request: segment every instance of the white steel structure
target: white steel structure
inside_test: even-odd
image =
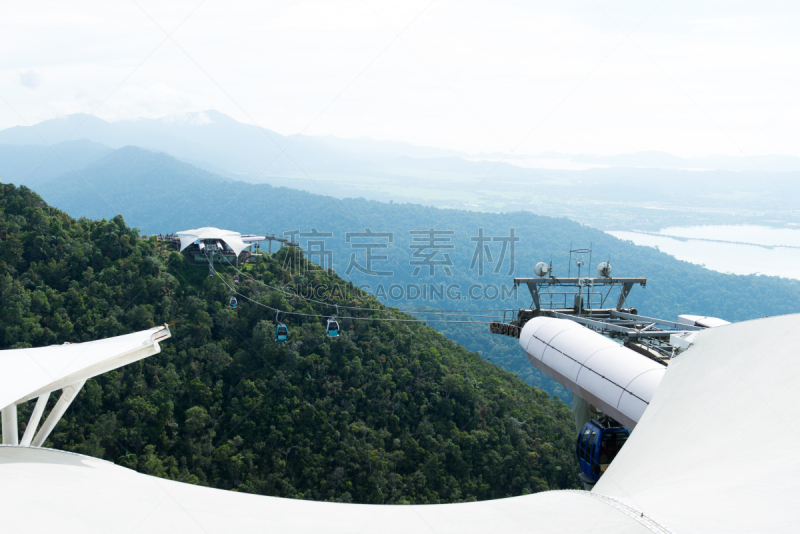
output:
[[[2,409],[2,438],[5,445],[24,445],[41,446],[71,403],[87,379],[158,353],[160,349],[159,342],[171,336],[168,326],[164,325],[135,333],[91,342],[57,345],[39,348],[28,348],[0,351],[0,405]],[[21,441],[18,436],[17,405],[34,399],[38,399]],[[38,425],[51,393],[61,389],[61,395],[40,430],[36,432]]]
[[[626,445],[592,491],[552,491],[526,496],[474,503],[405,506],[326,503],[257,496],[200,487],[151,477],[90,457],[46,449],[18,446],[0,447],[0,506],[4,533],[22,533],[52,530],[67,533],[191,533],[268,532],[277,534],[362,533],[500,534],[597,532],[612,533],[644,533],[797,532],[800,515],[800,471],[794,427],[800,416],[795,390],[800,380],[800,314],[726,325],[696,332],[692,345],[672,359]],[[543,344],[563,349],[570,333],[580,338],[579,330],[564,330]],[[2,367],[2,388],[12,383]],[[12,398],[32,398],[30,394],[13,393]],[[14,373],[34,372],[29,366]],[[592,389],[577,376],[576,383]],[[549,348],[542,351],[545,362]]]
[[[245,242],[241,234],[237,232],[210,227],[203,227],[203,228],[181,231],[176,233],[180,240],[180,251],[182,251],[192,244],[198,241],[208,240],[223,241],[234,251],[237,256],[255,241],[259,241],[264,239],[251,239],[258,236],[248,236],[250,242]]]

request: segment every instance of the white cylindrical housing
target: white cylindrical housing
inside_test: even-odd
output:
[[[665,372],[664,366],[597,333],[573,321],[548,317],[537,317],[527,321],[520,334],[520,343],[532,364],[575,394],[587,401],[628,428],[633,429],[649,403]]]

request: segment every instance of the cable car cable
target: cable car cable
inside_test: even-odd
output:
[[[488,321],[468,321],[446,320],[437,320],[409,319],[387,318],[358,317],[350,316],[341,316],[340,319],[375,321],[414,322],[417,323],[446,323],[469,324],[492,324]],[[329,315],[311,314],[300,312],[291,312],[283,310],[266,305],[238,292],[232,287],[231,287],[220,273],[215,272],[226,286],[235,294],[255,304],[276,312],[291,315],[319,318],[329,318]]]
[[[273,290],[278,291],[289,297],[328,306],[337,306],[343,308],[361,311],[374,311],[388,313],[397,311],[410,314],[424,314],[428,315],[432,314],[445,315],[460,315],[489,318],[494,317],[494,315],[478,315],[474,313],[466,312],[459,310],[450,311],[442,310],[427,311],[423,310],[393,310],[390,308],[377,309],[379,308],[367,308],[333,304],[326,302],[320,301],[289,292],[281,288],[275,287],[255,278],[240,270],[226,259],[229,265],[242,275]],[[477,312],[487,312],[499,314],[507,310],[474,310]]]
[[[356,307],[329,303],[320,301],[289,292],[281,288],[275,287],[253,277],[239,269],[223,256],[223,258],[237,273],[278,292],[290,297],[327,306],[334,306],[359,311],[374,311],[384,313],[393,313],[398,312],[410,314],[441,315],[449,315],[453,316],[458,315],[485,318],[494,318],[494,315],[480,315],[466,311],[456,310],[451,312],[440,310],[433,311],[415,310],[399,310]],[[507,310],[474,310],[477,312],[487,312],[499,314]],[[462,321],[465,322],[474,322],[472,321]]]
[[[240,274],[247,277],[253,281],[261,284],[269,288],[280,292],[289,297],[301,299],[306,301],[328,306],[335,306],[350,309],[364,311],[391,312],[396,311],[389,308],[370,308],[356,307],[320,301],[289,292],[281,288],[275,287],[253,277],[242,271],[228,261],[227,258],[222,258],[235,270]],[[455,310],[452,312],[445,310],[426,311],[422,310],[417,311],[401,310],[395,310],[406,313],[442,314],[443,315],[457,315],[459,314],[477,316],[471,313],[464,313],[460,310]],[[488,312],[501,313],[507,310],[474,310],[478,312]],[[491,316],[481,316],[484,317],[493,317]]]

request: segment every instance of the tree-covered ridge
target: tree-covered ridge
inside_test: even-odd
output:
[[[333,268],[356,285],[369,284],[380,301],[403,309],[512,310],[531,307],[531,296],[523,285],[516,299],[486,298],[461,300],[386,298],[376,290],[378,285],[456,285],[464,296],[473,284],[510,288],[514,277],[532,277],[534,264],[552,260],[556,277],[569,274],[569,249],[588,246],[594,251],[591,275],[597,262],[611,259],[615,276],[647,278],[647,288],[635,287],[626,301],[643,315],[676,321],[679,314],[707,315],[735,321],[800,312],[800,284],[795,280],[757,275],[737,276],[711,271],[647,247],[637,246],[576,222],[517,211],[513,189],[506,192],[510,201],[506,214],[458,210],[445,210],[414,204],[395,204],[351,198],[339,199],[283,187],[223,180],[173,158],[134,147],[124,147],[80,170],[42,184],[39,190],[47,201],[72,213],[95,218],[113,218],[112,206],[125,216],[126,221],[148,233],[165,233],[207,226],[211,217],[214,226],[246,233],[309,231],[313,228],[333,235],[325,240],[325,248],[331,251]],[[488,336],[485,326],[431,323],[435,328],[464,347],[519,375],[525,381],[569,401],[572,394],[521,358],[518,342],[505,336]],[[453,261],[451,277],[440,267],[432,277],[426,269],[414,276],[410,232],[430,229],[452,231],[452,249],[443,249],[437,259],[447,253]],[[346,239],[347,233],[366,231],[391,233],[394,239],[385,250],[387,261],[374,262],[373,269],[393,271],[392,276],[373,276],[348,268],[353,257],[366,267],[365,252]],[[511,253],[507,254],[501,267],[501,243],[488,243],[497,263],[487,263],[483,276],[473,261],[480,228],[486,236],[508,237],[512,228],[520,239],[515,248],[514,273],[509,273]],[[324,183],[326,192],[345,196],[349,190],[332,190]],[[307,250],[309,238],[299,235],[300,245]]]
[[[375,503],[431,503],[493,498],[575,486],[578,479],[572,452],[572,415],[566,406],[419,323],[342,319],[342,336],[330,340],[324,333],[324,318],[281,316],[292,331],[289,343],[274,343],[275,314],[240,297],[237,311],[227,308],[230,292],[220,278],[208,278],[205,268],[187,265],[183,256],[152,240],[141,241],[119,216],[110,221],[75,220],[52,208],[27,188],[0,184],[0,344],[3,349],[99,339],[177,320],[160,354],[89,381],[45,445],[101,457],[152,475],[228,489],[297,498]],[[285,249],[249,269],[237,290],[257,302],[283,310],[328,316],[330,307],[298,300],[266,286],[324,286],[341,288],[332,297],[340,304],[370,308],[383,307],[330,272],[292,270],[293,249]],[[34,403],[20,406],[20,421],[25,421]],[[223,273],[230,283],[233,271]],[[409,318],[396,312],[387,316]]]

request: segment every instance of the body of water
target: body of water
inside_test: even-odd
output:
[[[758,226],[695,226],[693,227],[672,227],[663,229],[657,234],[623,231],[612,231],[608,233],[620,239],[629,240],[638,245],[657,247],[662,251],[679,259],[691,262],[719,272],[738,274],[761,274],[800,279],[800,229],[773,228]],[[677,237],[689,239],[674,239]]]

